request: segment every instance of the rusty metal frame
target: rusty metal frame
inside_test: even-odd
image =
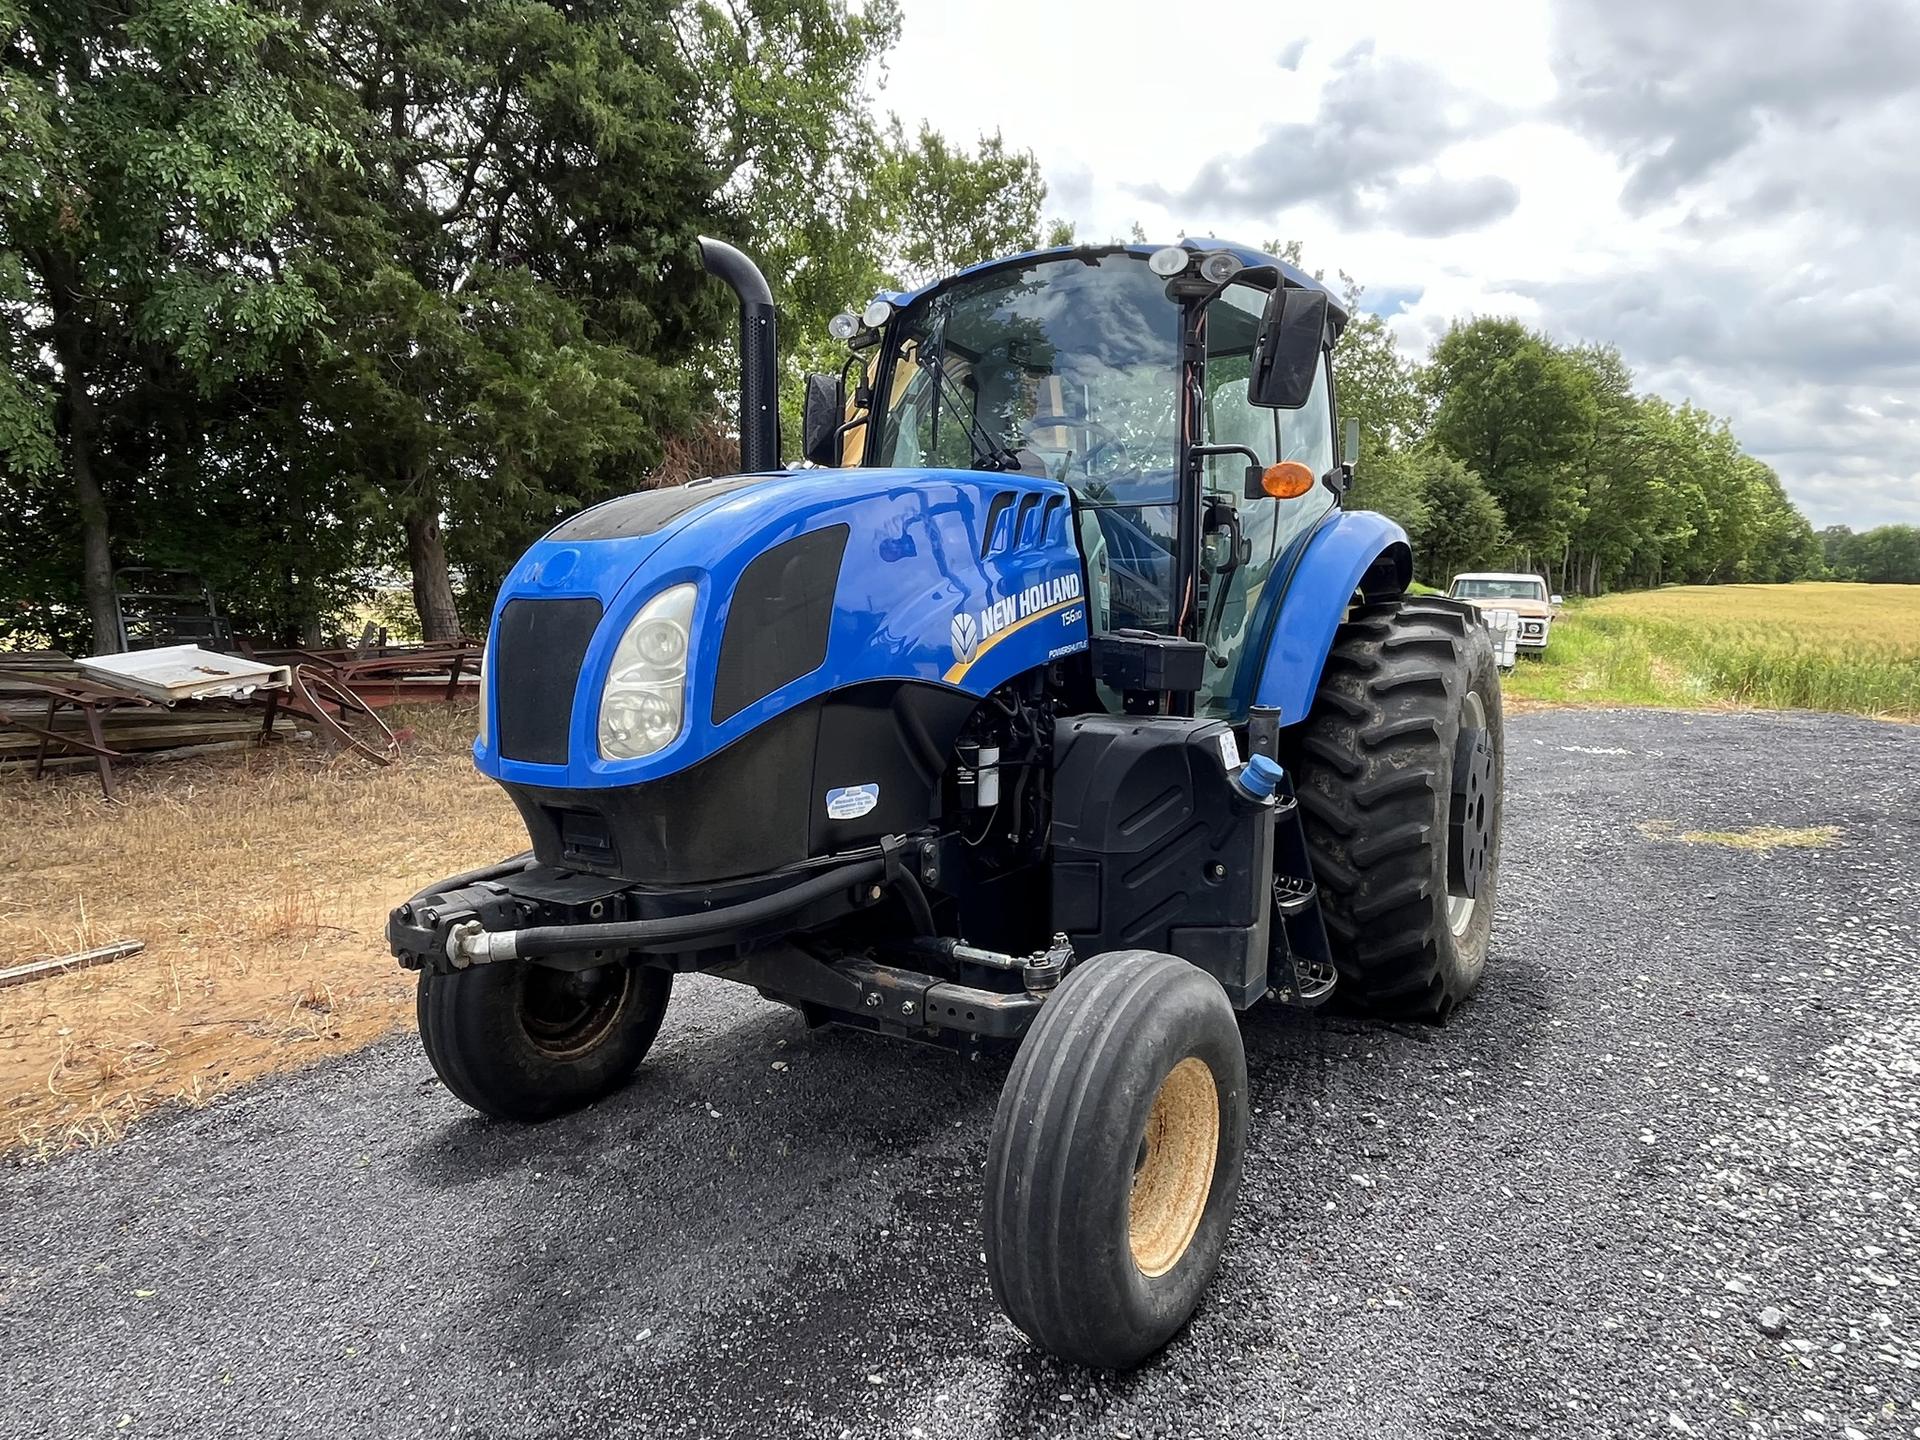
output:
[[[107,745],[101,720],[107,712],[120,707],[156,708],[150,699],[78,679],[58,681],[29,674],[11,673],[5,677],[10,690],[29,694],[36,704],[43,695],[47,706],[38,726],[1,707],[0,724],[38,737],[33,776],[37,780],[43,775],[52,745],[63,747],[60,753],[89,754],[96,758],[103,795],[110,800],[118,799],[113,761],[126,758],[126,754]],[[71,708],[82,716],[89,739],[57,731],[52,727],[61,708]]]
[[[381,718],[338,677],[314,666],[304,664],[293,667],[286,708],[296,709],[313,720],[334,739],[377,765],[388,766],[399,756],[399,742]],[[360,717],[360,723],[378,733],[376,744],[347,727],[346,718],[349,713]],[[270,728],[277,706],[270,704],[267,723]],[[330,702],[338,709],[338,715],[330,714],[325,706]]]

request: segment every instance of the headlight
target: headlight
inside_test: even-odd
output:
[[[1200,268],[1202,277],[1212,284],[1223,284],[1244,267],[1241,261],[1230,252],[1218,251],[1208,255],[1202,260]]]
[[[1192,253],[1177,244],[1155,250],[1149,258],[1149,267],[1153,273],[1164,278],[1169,278],[1184,273],[1191,261]]]
[[[630,624],[615,651],[601,699],[597,738],[603,759],[637,759],[662,749],[680,733],[684,719],[686,666],[690,623],[697,587],[692,582],[666,590],[645,605]]]

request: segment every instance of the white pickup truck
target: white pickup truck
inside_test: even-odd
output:
[[[1533,574],[1494,572],[1472,572],[1454,576],[1448,592],[1451,597],[1470,602],[1487,615],[1491,625],[1499,611],[1511,615],[1516,648],[1525,651],[1543,652],[1549,643],[1551,623],[1563,597],[1549,594],[1545,580]]]

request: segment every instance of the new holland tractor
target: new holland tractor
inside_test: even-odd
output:
[[[803,468],[781,468],[772,295],[756,267],[726,243],[702,241],[702,261],[741,301],[741,474],[621,496],[565,520],[530,549],[506,578],[491,619],[475,758],[525,818],[531,852],[433,885],[391,914],[390,947],[418,976],[418,1022],[428,1058],[451,1094],[488,1116],[531,1123],[595,1100],[627,1082],[657,1034],[675,975],[699,971],[751,986],[805,1017],[976,1053],[1014,1053],[986,1146],[984,1248],[993,1294],[1032,1341],[1074,1362],[1124,1369],[1155,1353],[1185,1324],[1221,1258],[1240,1178],[1250,1102],[1238,1010],[1340,998],[1363,1013],[1441,1020],[1478,985],[1487,956],[1500,844],[1503,749],[1499,678],[1486,632],[1468,605],[1412,595],[1408,538],[1385,517],[1343,509],[1355,440],[1341,458],[1331,350],[1347,314],[1322,285],[1275,257],[1227,243],[1051,249],[975,266],[910,293],[886,293],[829,327],[850,349],[841,375],[808,377]]]

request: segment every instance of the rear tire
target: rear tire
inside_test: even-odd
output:
[[[657,1035],[670,996],[671,973],[622,961],[576,972],[520,961],[502,961],[445,974],[421,973],[417,997],[417,1023],[429,1061],[448,1091],[476,1111],[497,1119],[535,1123],[593,1102],[626,1083]]]
[[[1247,1112],[1246,1064],[1234,1012],[1218,982],[1184,960],[1143,950],[1096,956],[1073,969],[1046,1003],[1019,1049],[996,1112],[986,1175],[985,1231],[987,1263],[994,1296],[1015,1324],[1045,1350],[1087,1366],[1127,1370],[1159,1350],[1186,1324],[1217,1267],[1235,1204],[1244,1153]]]
[[[1335,962],[1341,977],[1337,998],[1374,1015],[1441,1021],[1478,987],[1487,961],[1498,876],[1504,760],[1500,680],[1490,638],[1470,608],[1430,596],[1357,607],[1335,636],[1311,714],[1296,732],[1289,757]]]

